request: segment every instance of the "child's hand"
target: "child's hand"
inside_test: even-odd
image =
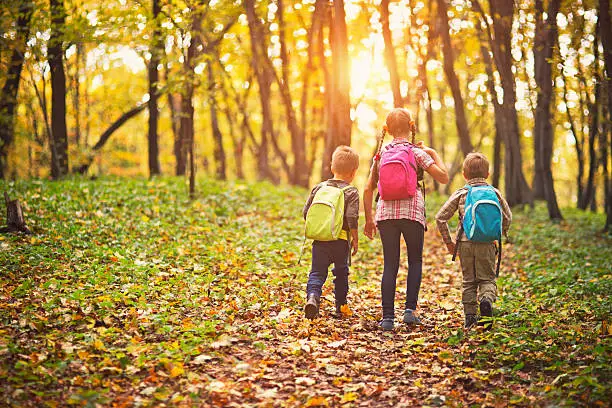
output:
[[[364,233],[369,239],[373,239],[373,238],[376,234],[377,229],[375,223],[372,221],[366,221],[364,228]]]
[[[456,244],[452,242],[450,243],[446,243],[446,246],[448,250],[451,255],[454,254],[456,245]]]
[[[432,148],[425,146],[423,141],[419,141],[416,145],[417,147],[421,148],[424,152],[433,157],[432,155],[435,153],[435,150]]]
[[[358,251],[358,241],[356,240],[352,240],[351,243],[352,251],[352,255],[355,255]]]

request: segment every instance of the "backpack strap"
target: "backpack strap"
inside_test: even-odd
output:
[[[350,229],[346,229],[345,231],[347,235],[348,251],[348,266],[352,266],[351,246],[351,238]],[[347,190],[353,186],[350,185],[344,186],[346,187],[341,188],[342,193],[344,194],[346,190]]]
[[[453,255],[452,259],[453,263],[455,261],[458,250],[459,245],[461,241],[462,236],[464,231],[463,230],[462,217],[460,217],[459,220],[459,225],[460,223],[459,229],[459,233],[458,233],[456,241]]]
[[[500,237],[499,242],[499,247],[497,248],[498,252],[498,256],[496,272],[496,278],[500,277],[499,276],[500,267],[502,254],[502,241],[503,237]]]
[[[463,224],[463,217],[459,216],[459,228],[456,240],[454,253],[453,254],[452,261],[455,261],[456,257],[463,233],[464,233]],[[468,184],[465,184],[463,188],[467,190],[466,196],[468,192],[469,193],[472,187]]]

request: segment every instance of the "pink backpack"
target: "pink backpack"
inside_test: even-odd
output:
[[[417,185],[417,166],[415,156],[409,144],[405,143],[390,144],[383,152],[380,159],[378,189],[380,196],[383,200],[396,200],[405,199],[415,196]]]

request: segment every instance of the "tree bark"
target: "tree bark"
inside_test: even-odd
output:
[[[231,99],[227,90],[223,82],[221,85],[221,89],[224,102],[222,110],[225,116],[233,146],[233,153],[236,171],[236,177],[239,179],[244,179],[245,177],[244,173],[243,158],[244,149],[247,137],[247,133],[244,128],[241,127],[240,136],[236,135],[235,123],[236,117],[232,114],[229,104]],[[248,86],[245,92],[247,96],[251,86],[251,77],[246,82]],[[237,100],[237,105],[240,106],[240,102]],[[238,99],[238,94],[236,98]]]
[[[48,61],[51,72],[52,100],[51,116],[52,136],[52,140],[54,148],[51,149],[52,157],[51,175],[53,179],[58,179],[68,174],[69,165],[68,152],[68,144],[66,120],[66,78],[63,61],[64,59],[64,42],[65,22],[66,14],[63,0],[50,0],[51,26],[48,48]]]
[[[557,27],[556,20],[560,5],[560,0],[549,0],[546,22],[543,18],[544,8],[542,0],[536,0],[536,29],[533,53],[534,57],[535,76],[536,84],[538,90],[534,129],[535,174],[534,183],[534,198],[544,198],[547,203],[550,219],[561,220],[562,216],[557,201],[552,174],[551,163],[553,148],[554,134],[552,125],[551,102],[553,95],[552,62],[554,48],[557,41]]]
[[[483,57],[487,79],[487,87],[489,91],[494,110],[495,124],[494,150],[493,157],[493,163],[492,186],[499,187],[501,168],[501,147],[504,136],[501,124],[503,120],[500,105],[498,101],[498,95],[495,87],[493,71],[493,66],[489,52],[489,49],[485,46],[484,42],[481,42],[481,53]]]
[[[444,71],[454,100],[455,120],[461,148],[464,156],[473,151],[473,147],[470,138],[463,98],[461,92],[460,84],[454,68],[454,63],[455,57],[451,42],[449,22],[448,21],[448,11],[447,0],[438,0],[438,12],[440,24],[440,34],[442,41],[442,50],[444,55],[443,64]]]
[[[22,232],[26,234],[32,234],[28,228],[25,223],[21,206],[18,200],[10,200],[7,192],[4,192],[4,195],[7,212],[7,226],[0,229],[0,233],[17,232]]]
[[[592,75],[594,83],[594,100],[588,99],[589,133],[588,137],[589,147],[589,167],[587,179],[583,197],[579,205],[579,209],[586,210],[589,206],[594,211],[596,208],[596,193],[595,178],[599,162],[597,157],[596,142],[598,138],[600,123],[600,109],[602,88],[601,77],[598,66],[598,61],[600,60],[599,47],[599,20],[594,35],[593,49],[594,61],[592,65],[593,69]]]
[[[17,106],[17,98],[24,60],[24,55],[30,31],[30,24],[33,8],[33,3],[29,0],[22,0],[19,4],[16,26],[15,46],[12,51],[2,90],[0,96],[0,179],[4,179],[7,168],[8,150],[14,139],[14,126],[15,114]]]
[[[148,127],[148,164],[150,177],[161,173],[159,159],[158,134],[158,119],[159,115],[158,108],[158,101],[159,93],[158,89],[159,77],[158,67],[161,62],[161,55],[163,44],[161,38],[159,16],[161,12],[161,8],[159,0],[152,0],[152,12],[153,26],[150,50],[151,57],[148,66],[149,89],[148,112],[149,110]]]
[[[289,85],[291,81],[289,77],[289,54],[287,50],[285,35],[284,6],[282,0],[277,0],[277,12],[279,29],[279,33],[281,65],[281,80],[277,80],[285,108],[285,114],[288,127],[291,137],[291,143],[294,161],[291,178],[291,183],[304,187],[308,187],[308,171],[306,159],[306,155],[305,128],[301,127],[298,122],[296,113],[294,109]],[[274,68],[268,59],[270,69]],[[313,19],[317,16],[314,13]],[[268,58],[266,54],[264,58]]]
[[[490,43],[493,51],[494,61],[500,76],[503,92],[503,102],[500,106],[503,120],[501,124],[505,137],[504,143],[505,149],[504,160],[505,186],[506,198],[510,206],[522,204],[531,204],[533,200],[522,169],[522,157],[520,141],[520,133],[518,123],[518,115],[516,109],[516,87],[514,75],[512,71],[513,62],[511,52],[511,34],[514,6],[514,2],[503,0],[489,0],[493,22],[493,28],[494,38],[492,38],[488,27]],[[480,9],[478,2],[474,0],[475,6]]]
[[[348,37],[343,0],[333,1],[332,16],[330,23],[330,42],[332,58],[331,87],[329,88],[331,101],[328,131],[322,165],[322,178],[326,179],[332,176],[331,169],[331,156],[337,145],[351,145],[351,134],[352,122],[350,116],[350,63],[348,51]]]
[[[227,180],[226,165],[226,154],[223,145],[223,136],[219,128],[217,111],[216,90],[216,84],[213,72],[212,61],[208,61],[207,65],[207,69],[209,85],[209,105],[211,118],[211,122],[214,144],[214,156],[216,167],[216,178],[220,180]]]
[[[602,146],[602,163],[604,167],[604,182],[605,198],[604,202],[605,206],[606,218],[605,230],[609,232],[612,228],[612,178],[609,173],[608,168],[608,163],[609,153],[612,148],[612,131],[610,123],[612,122],[612,23],[610,13],[610,5],[609,0],[599,0],[600,34],[604,52],[605,72],[606,86],[608,97],[608,108],[607,110],[608,120],[604,137],[600,138],[600,142]]]
[[[130,119],[147,108],[147,104],[140,104],[135,107],[129,111],[125,113],[120,117],[105,130],[100,137],[98,141],[92,148],[92,152],[94,153],[102,148],[115,131],[117,130]],[[84,174],[86,173],[93,162],[95,154],[91,154],[86,163],[80,166],[74,171],[75,173]]]
[[[382,26],[382,31],[384,43],[384,52],[387,70],[388,70],[390,78],[390,83],[393,96],[394,106],[397,107],[403,107],[403,100],[400,88],[400,83],[394,46],[393,47],[392,34],[389,25],[389,0],[382,0],[380,6],[380,12],[381,16],[380,19]]]
[[[262,61],[262,53],[260,47],[265,49],[265,44],[259,21],[255,12],[255,0],[244,0],[247,18],[251,43],[252,61],[253,68],[255,72],[258,84],[263,121],[261,129],[261,139],[259,143],[258,155],[257,159],[258,175],[259,179],[263,179],[267,178],[270,172],[268,153],[268,141],[273,135],[274,130],[271,113],[271,80]]]

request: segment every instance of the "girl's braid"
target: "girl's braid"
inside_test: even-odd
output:
[[[373,176],[372,181],[373,185],[369,187],[374,188],[374,187],[378,181],[379,173],[378,175],[379,167],[377,163],[380,159],[380,156],[383,144],[383,141],[388,131],[386,124],[383,128],[381,133],[377,135],[377,143],[374,155],[372,159],[373,169]]]

